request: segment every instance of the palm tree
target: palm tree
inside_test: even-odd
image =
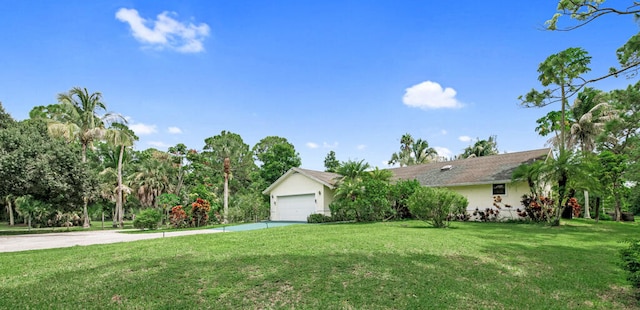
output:
[[[6,209],[9,217],[9,224],[10,226],[14,226],[15,224],[13,208],[14,197],[10,194],[4,197]]]
[[[63,137],[69,141],[78,140],[81,145],[82,164],[87,162],[87,148],[96,140],[101,139],[105,131],[105,124],[114,121],[125,121],[121,115],[106,112],[106,106],[102,101],[102,95],[99,91],[90,94],[86,88],[74,87],[67,93],[62,93],[58,95],[58,100],[59,104],[48,108],[50,120],[49,125],[49,130],[52,135]],[[88,197],[85,196],[83,206],[83,227],[87,228],[90,227],[87,209]],[[36,114],[34,109],[32,114],[41,116],[45,113]],[[98,114],[101,110],[105,112],[102,116]]]
[[[462,158],[468,158],[486,156],[498,154],[496,135],[492,135],[486,140],[478,140],[473,144],[475,145],[465,148],[464,152],[459,156]]]
[[[400,142],[400,151],[397,153],[393,153],[391,158],[388,162],[389,165],[398,164],[400,165],[400,167],[411,165],[413,163],[412,156],[412,149],[414,142],[414,140],[411,134],[407,133],[401,137]]]
[[[431,148],[426,140],[420,139],[414,140],[412,136],[407,133],[402,136],[400,140],[400,151],[396,153],[393,153],[391,158],[388,162],[389,165],[398,164],[402,167],[407,166],[427,163],[433,160],[437,155],[437,151],[433,148]]]
[[[587,88],[583,92],[579,93],[575,102],[570,111],[574,118],[570,126],[570,134],[568,141],[568,145],[578,145],[583,153],[592,153],[595,148],[596,138],[604,131],[606,123],[612,120],[616,117],[616,111],[604,100],[602,92],[591,88]]]
[[[393,177],[393,173],[389,170],[383,169],[379,169],[377,166],[375,169],[370,171],[369,173],[369,177],[374,180],[379,180],[384,182],[389,183],[392,177]]]
[[[576,99],[568,114],[573,116],[570,126],[570,134],[566,143],[570,146],[578,145],[584,158],[594,152],[597,137],[604,131],[607,122],[613,120],[616,116],[616,111],[606,102],[602,91],[591,88],[587,88],[578,94]],[[589,207],[589,197],[588,190],[584,188],[585,209],[584,218],[590,218]]]
[[[123,158],[126,146],[127,147],[133,146],[134,141],[138,140],[138,138],[133,131],[129,129],[126,125],[118,123],[113,123],[110,129],[106,131],[105,137],[110,143],[120,148],[117,164],[117,176],[116,199],[116,205],[114,221],[121,229],[123,226],[123,215],[124,211],[123,204],[123,190],[129,189],[123,185],[122,175],[123,165]]]
[[[414,164],[422,164],[427,163],[433,160],[437,156],[437,152],[434,148],[430,147],[428,142],[426,140],[418,139],[412,146]]]
[[[170,184],[169,177],[171,168],[172,168],[170,159],[168,154],[155,150],[150,150],[150,156],[142,161],[139,165],[137,173],[132,176],[132,179],[136,194],[142,206],[149,207],[157,207],[157,200],[156,198],[162,194],[170,191]]]
[[[350,160],[342,163],[336,170],[336,173],[342,176],[339,183],[344,182],[348,180],[355,181],[359,181],[365,173],[371,166],[363,160],[357,161]]]
[[[240,177],[248,179],[248,176],[255,165],[252,154],[248,145],[244,143],[240,135],[226,131],[222,131],[219,135],[205,139],[205,145],[204,149],[211,155],[213,160],[222,170],[224,178],[224,194],[223,199],[224,219],[224,223],[228,223],[229,180],[238,174],[247,174]]]

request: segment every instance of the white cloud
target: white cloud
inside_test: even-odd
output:
[[[172,146],[170,145],[160,141],[149,141],[148,144],[154,147],[159,148],[167,148]]]
[[[436,146],[434,148],[440,157],[450,158],[453,156],[453,152],[447,148],[443,147],[440,147]]]
[[[182,132],[182,131],[179,127],[175,127],[173,126],[168,128],[168,132],[172,134],[181,134]]]
[[[403,103],[408,106],[424,109],[457,108],[462,107],[462,104],[455,98],[456,94],[455,90],[451,88],[447,88],[443,89],[441,85],[435,82],[430,81],[426,81],[419,84],[407,88],[403,98]]]
[[[329,148],[333,149],[338,147],[338,142],[334,142],[333,144],[330,144],[326,142],[323,142],[323,148]]]
[[[139,136],[152,134],[157,132],[156,126],[154,125],[148,125],[141,123],[136,123],[134,124],[130,124],[129,127],[132,130]]]
[[[441,133],[442,135],[446,135],[448,133],[447,130],[443,129],[442,128]]]
[[[467,136],[462,136],[458,137],[458,140],[462,142],[469,142],[473,140],[471,137]]]
[[[359,150],[365,150],[367,146],[363,144],[360,144],[359,146],[358,144],[356,148]]]
[[[311,142],[307,142],[309,143],[306,143],[306,145],[308,148],[315,149],[319,147],[319,145],[315,143]]]
[[[139,15],[138,11],[134,9],[120,8],[117,12],[115,16],[118,20],[129,24],[132,34],[139,42],[159,49],[168,48],[184,53],[196,53],[204,51],[203,41],[209,34],[210,29],[208,25],[203,23],[196,25],[192,23],[180,22],[171,17],[178,15],[173,12],[163,12],[157,16],[156,20],[151,20],[143,18]]]

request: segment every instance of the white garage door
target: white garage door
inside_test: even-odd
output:
[[[280,196],[279,196],[277,200],[278,220],[283,221],[302,221],[306,222],[309,215],[315,213],[315,194],[306,194],[308,195]]]

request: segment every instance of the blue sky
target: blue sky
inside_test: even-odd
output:
[[[553,15],[557,1],[548,0],[532,2],[474,1],[242,1],[74,1],[2,1],[0,20],[0,102],[15,119],[26,119],[32,106],[56,103],[57,94],[78,86],[101,92],[109,110],[126,116],[140,138],[136,149],[157,148],[163,150],[180,142],[200,151],[205,139],[225,130],[240,134],[250,147],[270,134],[287,138],[301,155],[303,167],[322,170],[325,154],[334,149],[339,160],[365,160],[373,166],[388,167],[385,163],[399,148],[399,139],[405,132],[427,141],[446,157],[459,154],[476,139],[496,135],[500,152],[514,152],[544,147],[546,139],[535,134],[535,120],[558,106],[540,109],[520,108],[517,97],[538,86],[536,67],[548,56],[569,47],[582,46],[592,55],[592,78],[616,64],[615,52],[638,28],[631,17],[607,18],[572,32],[550,32],[542,30],[544,22]],[[593,85],[604,90],[624,87],[633,81],[618,77]]]

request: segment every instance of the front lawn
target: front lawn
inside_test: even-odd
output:
[[[618,250],[625,246],[618,241],[631,237],[640,238],[638,223],[605,222],[595,225],[591,221],[575,220],[554,228],[536,225],[493,223],[456,223],[450,229],[432,229],[417,221],[365,224],[296,225],[252,231],[175,237],[126,243],[0,254],[0,308],[107,308],[162,309],[278,308],[349,309],[631,309],[637,307],[631,288],[618,264]]]

